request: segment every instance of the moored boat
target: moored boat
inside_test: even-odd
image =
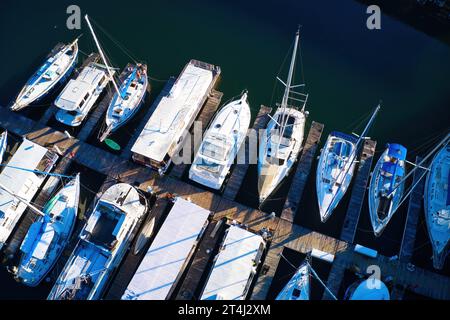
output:
[[[297,31],[294,46],[288,77],[286,83],[280,80],[285,87],[285,91],[281,103],[274,115],[269,122],[260,140],[258,158],[258,179],[259,201],[261,205],[279,186],[284,179],[289,173],[293,165],[296,161],[301,150],[304,137],[304,130],[307,113],[305,110],[308,95],[303,93],[292,91],[292,89],[304,86],[303,84],[297,85],[292,85],[295,64],[299,40],[299,31]],[[292,103],[300,103],[299,107],[292,106]]]
[[[145,95],[146,97],[148,83],[147,72],[147,65],[138,63],[127,70],[128,73],[123,82],[119,88],[119,92],[116,92],[111,101],[108,108],[105,121],[106,127],[105,131],[101,134],[100,139],[101,142],[105,140],[108,135],[114,132],[129,121],[137,112],[144,103]]]
[[[368,199],[369,201],[369,210],[373,229],[376,236],[380,235],[398,208],[403,196],[404,189],[405,163],[407,153],[407,149],[403,146],[398,144],[388,144],[386,149],[379,159],[372,173],[369,189]]]
[[[351,285],[347,290],[345,294],[345,300],[390,300],[390,294],[388,289],[386,285],[381,280],[374,278],[372,279],[370,278],[365,280],[356,282]]]
[[[58,84],[66,80],[74,69],[78,55],[78,37],[72,43],[65,45],[58,51],[51,55],[45,62],[27,82],[16,98],[11,107],[11,111],[18,111],[43,98]]]
[[[113,271],[119,265],[131,242],[135,227],[140,222],[146,211],[147,203],[142,203],[140,194],[133,186],[123,183],[118,183],[106,190],[97,203],[86,224],[79,235],[79,241],[49,294],[48,299],[55,300],[93,300],[100,299]]]
[[[381,106],[377,106],[363,132],[359,138],[345,133],[334,131],[329,135],[323,148],[319,159],[316,174],[316,189],[321,221],[326,222],[345,194],[351,182],[355,168],[356,161],[358,153],[361,147],[366,134],[371,126]]]
[[[85,67],[84,67],[76,79],[71,79],[54,102],[55,106],[59,109],[55,116],[58,121],[68,126],[77,127],[75,126],[80,126],[112,78],[108,74],[104,66],[95,63],[91,63]]]
[[[449,187],[450,181],[450,147],[447,136],[447,141],[443,148],[434,156],[426,179],[424,199],[425,209],[425,215],[428,232],[430,237],[433,250],[433,264],[436,269],[442,269],[445,263],[445,259],[449,252],[450,238],[450,191]]]
[[[293,276],[277,296],[275,300],[310,300],[310,293],[311,287],[310,280],[311,276],[309,263],[306,261],[302,263]]]
[[[20,248],[22,255],[18,268],[15,274],[16,279],[26,285],[31,286],[37,286],[52,269],[65,248],[72,234],[76,220],[79,200],[80,188],[80,182],[79,173],[77,176],[63,187],[59,191],[56,195],[49,200],[42,211],[44,215],[40,216],[31,226]]]
[[[208,128],[201,144],[194,159],[193,163],[189,171],[189,178],[205,186],[216,190],[220,189],[238,153],[241,146],[245,139],[251,118],[250,109],[247,99],[247,92],[244,92],[239,99],[233,101],[225,105],[215,116]]]

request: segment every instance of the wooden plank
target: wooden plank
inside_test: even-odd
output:
[[[240,147],[245,149],[245,161],[238,160],[238,164],[234,168],[224,190],[223,196],[228,199],[233,200],[235,199],[239,191],[248,169],[250,163],[250,159],[257,158],[250,154],[249,145],[250,141],[249,140],[252,134],[254,134],[257,140],[257,136],[258,131],[264,128],[267,124],[269,120],[268,114],[273,110],[268,107],[262,105],[257,115],[252,128],[248,130],[244,144]],[[237,154],[240,155],[241,151]]]
[[[350,200],[340,237],[344,241],[351,243],[353,243],[361,211],[370,174],[370,171],[376,146],[376,141],[370,140],[366,140],[364,143],[363,149],[354,184],[352,191]]]
[[[308,179],[315,153],[316,153],[318,146],[324,127],[324,125],[313,121],[310,129],[299,161],[297,167],[293,173],[294,177],[287,196],[281,215],[281,218],[288,221],[293,222],[307,181]]]
[[[413,175],[413,181],[412,186],[416,185],[414,189],[411,193],[409,199],[407,215],[400,249],[399,260],[406,262],[410,262],[413,254],[419,216],[422,206],[422,201],[424,192],[425,180],[427,180],[423,177],[424,173],[422,169],[417,169]],[[416,157],[416,165],[422,161],[422,157]],[[422,178],[419,182],[419,180],[422,176]]]

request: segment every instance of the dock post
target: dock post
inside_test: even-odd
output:
[[[370,174],[370,171],[376,147],[376,141],[370,140],[366,140],[364,143],[363,149],[354,184],[352,189],[350,201],[341,233],[340,239],[353,244],[361,211]]]
[[[291,173],[294,177],[291,185],[281,214],[281,218],[290,222],[294,222],[295,217],[307,180],[309,176],[315,153],[316,153],[321,136],[324,129],[324,125],[313,121],[310,129],[300,158],[295,172]]]

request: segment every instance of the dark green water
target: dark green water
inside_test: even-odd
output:
[[[274,105],[273,93],[279,97],[280,87],[275,87],[275,78],[292,43],[297,24],[302,24],[301,42],[306,90],[310,95],[308,107],[311,119],[325,124],[325,136],[330,130],[359,131],[355,126],[382,98],[383,106],[370,135],[378,141],[378,149],[382,150],[386,142],[395,141],[403,144],[411,150],[410,159],[419,153],[423,154],[437,136],[449,129],[450,94],[448,77],[450,73],[450,47],[388,16],[382,15],[381,30],[371,31],[366,28],[366,7],[353,0],[295,1],[204,1],[154,1],[41,1],[37,2],[2,0],[0,4],[0,105],[6,105],[13,97],[49,51],[59,41],[67,42],[84,32],[79,46],[86,54],[96,50],[84,21],[82,31],[71,31],[65,28],[67,5],[78,4],[83,14],[87,13],[137,57],[148,63],[150,77],[163,80],[178,74],[191,57],[221,66],[222,74],[219,90],[224,91],[224,101],[239,93],[245,88],[249,90],[249,97],[254,116],[261,104]],[[104,47],[115,66],[122,67],[131,60],[103,34],[98,32]],[[15,296],[42,298],[46,293],[23,290],[12,285],[15,289]],[[313,189],[308,197],[312,205],[303,204],[304,209],[316,207]],[[157,94],[164,84],[153,80],[153,95]],[[4,283],[2,279],[11,275],[0,273],[0,283]],[[400,230],[395,228],[393,236],[399,236]],[[310,222],[309,228],[315,229],[315,222]],[[0,289],[0,297],[5,297],[4,292]],[[390,246],[382,241],[379,246]]]

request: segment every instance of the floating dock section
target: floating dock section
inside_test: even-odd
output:
[[[265,247],[265,241],[261,236],[236,226],[231,226],[226,233],[225,239],[215,259],[214,265],[208,279],[201,298],[203,300],[244,300],[246,297]]]
[[[171,162],[172,157],[176,155],[184,144],[184,140],[188,133],[188,131],[200,111],[220,74],[220,68],[212,65],[195,60],[191,60],[185,67],[168,94],[162,98],[154,112],[145,126],[136,142],[131,149],[133,160],[141,164],[149,166],[157,170],[166,171]]]
[[[160,300],[169,299],[187,263],[193,252],[197,242],[203,233],[211,212],[181,198],[177,198],[172,208],[161,227],[128,286],[122,298],[124,300]]]
[[[23,141],[0,175],[0,186],[8,188],[9,193],[0,187],[0,249],[4,246],[19,220],[27,208],[27,204],[19,200],[10,193],[17,195],[26,202],[30,202],[45,179],[45,175],[32,172],[36,170],[44,172],[49,172],[59,157],[47,149],[28,140]]]

